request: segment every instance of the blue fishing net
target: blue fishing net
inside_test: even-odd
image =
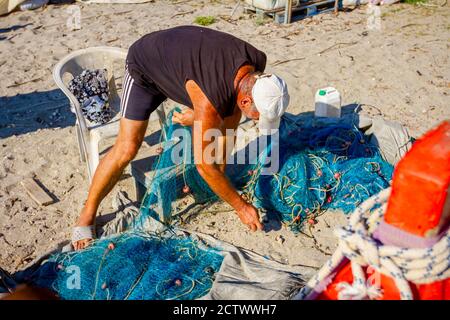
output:
[[[168,115],[167,120],[163,127],[163,140],[161,146],[160,154],[153,167],[153,176],[150,184],[147,188],[147,192],[141,204],[140,215],[135,223],[135,228],[139,228],[143,226],[147,218],[150,217],[160,220],[164,216],[166,222],[170,222],[174,215],[174,201],[188,194],[192,195],[197,203],[204,203],[219,199],[200,175],[197,170],[194,162],[192,144],[192,129],[172,122],[172,118],[173,112],[181,110],[175,107]]]
[[[387,162],[383,160],[377,147],[368,142],[368,138],[358,129],[350,124],[336,123],[332,125],[324,123],[314,123],[310,118],[298,123],[290,122],[286,120],[281,123],[280,133],[279,172],[269,175],[258,175],[258,171],[250,171],[250,175],[257,175],[245,187],[248,196],[256,206],[276,213],[282,221],[291,227],[293,231],[299,231],[306,221],[314,223],[316,217],[329,209],[341,210],[345,213],[351,212],[360,204],[371,196],[388,187],[393,171],[393,166]]]
[[[171,299],[193,300],[206,295],[211,288],[215,274],[220,268],[223,258],[218,249],[203,245],[187,236],[175,236],[172,232],[170,237],[149,233],[145,227],[149,217],[159,218],[156,205],[167,213],[172,211],[172,204],[177,196],[177,172],[184,169],[186,160],[181,153],[180,161],[173,163],[173,157],[165,150],[158,159],[154,179],[148,190],[142,208],[149,208],[134,221],[127,232],[111,237],[97,240],[86,249],[76,252],[62,253],[51,255],[48,260],[30,272],[25,272],[26,281],[40,287],[51,289],[62,299],[78,299],[82,300],[105,299],[117,300],[132,299]],[[182,180],[190,181],[194,179],[199,184],[189,183],[197,190],[206,189],[206,184],[192,176],[194,166],[189,166]],[[167,125],[164,136],[171,138],[177,126]],[[182,129],[181,134],[189,133],[189,129]],[[197,201],[205,201],[201,196],[197,196]],[[190,143],[186,136],[182,143]],[[169,228],[166,232],[171,232]]]
[[[120,235],[99,240],[85,250],[53,255],[27,278],[33,285],[50,289],[57,293],[61,299],[95,300],[155,300],[194,299],[202,297],[210,291],[214,277],[214,273],[218,271],[223,259],[217,250],[203,248],[194,240],[189,237],[177,237],[163,238],[145,233],[133,232],[127,232]]]
[[[353,124],[341,120],[329,121],[308,116],[298,117],[295,121],[286,115],[282,119],[279,132],[273,136],[263,136],[267,141],[257,152],[258,156],[256,162],[229,166],[227,171],[229,179],[234,186],[242,191],[244,197],[256,207],[275,215],[295,232],[299,231],[304,225],[305,221],[314,222],[316,217],[329,209],[341,210],[346,213],[353,211],[358,205],[371,196],[388,187],[394,167],[383,159],[377,147],[369,142],[369,138]],[[175,211],[172,206],[175,200],[183,196],[182,189],[193,195],[197,202],[216,201],[217,197],[199,174],[193,162],[191,139],[191,129],[172,123],[170,114],[165,125],[165,141],[173,141],[167,144],[154,167],[154,177],[141,206],[141,220],[149,216],[156,218],[163,216],[169,221]],[[261,174],[271,165],[271,161],[278,161],[279,170],[270,174]],[[275,138],[277,145],[277,154],[272,154],[272,150]],[[174,161],[174,153],[180,152],[178,161]]]

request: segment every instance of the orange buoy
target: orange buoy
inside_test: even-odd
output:
[[[391,194],[389,198],[383,220],[374,235],[382,244],[406,248],[429,248],[439,241],[448,229],[450,225],[450,121],[445,121],[436,128],[425,134],[420,140],[416,141],[411,149],[398,164],[394,171]],[[442,280],[427,284],[417,285],[409,283],[414,299],[423,300],[450,300],[450,278]],[[337,272],[326,287],[315,299],[338,300],[339,289],[338,284],[344,282],[353,284],[353,275],[350,261],[346,260],[341,265]],[[400,299],[400,294],[393,279],[375,271],[370,266],[364,269],[366,279],[377,279],[381,292],[380,300],[395,300]]]

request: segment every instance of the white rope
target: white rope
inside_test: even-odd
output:
[[[307,299],[316,293],[319,284],[328,285],[338,266],[346,259],[350,260],[353,277],[353,284],[342,282],[337,284],[338,299],[376,299],[382,296],[382,292],[377,284],[373,285],[366,280],[363,267],[370,266],[376,271],[392,278],[395,282],[402,300],[412,300],[413,296],[408,282],[416,284],[424,284],[446,279],[450,277],[450,230],[432,247],[423,249],[409,248],[403,248],[381,244],[371,237],[382,220],[387,204],[391,189],[388,188],[367,200],[353,212],[348,226],[334,231],[339,240],[339,245],[336,251],[320,270],[301,290],[293,299]]]

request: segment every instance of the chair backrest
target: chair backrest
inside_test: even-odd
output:
[[[68,97],[75,109],[80,108],[78,101],[72,94],[68,88],[67,83],[64,83],[64,76],[67,72],[74,77],[80,74],[85,69],[107,69],[108,78],[110,106],[117,112],[119,112],[120,104],[120,98],[117,92],[117,88],[114,75],[114,63],[118,61],[122,61],[123,69],[125,69],[125,63],[127,52],[125,49],[114,47],[93,47],[73,52],[62,59],[55,67],[53,71],[53,76],[55,81],[58,86]],[[79,117],[79,112],[76,112],[79,123],[84,122]]]

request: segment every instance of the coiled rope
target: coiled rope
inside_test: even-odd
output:
[[[370,266],[376,271],[392,278],[395,282],[402,300],[413,300],[413,295],[409,283],[420,284],[425,284],[450,278],[450,229],[434,246],[427,248],[402,248],[394,246],[381,244],[373,238],[373,233],[380,223],[384,215],[391,189],[388,188],[373,196],[360,205],[351,216],[348,226],[337,229],[335,233],[339,240],[339,245],[336,251],[317,274],[306,284],[294,298],[295,300],[311,299],[314,295],[323,290],[330,284],[339,266],[347,259],[351,261],[351,267],[353,275],[353,283],[342,282],[337,284],[338,294],[338,299],[345,300],[376,299],[382,296],[381,288],[366,281],[365,274],[363,267]]]

